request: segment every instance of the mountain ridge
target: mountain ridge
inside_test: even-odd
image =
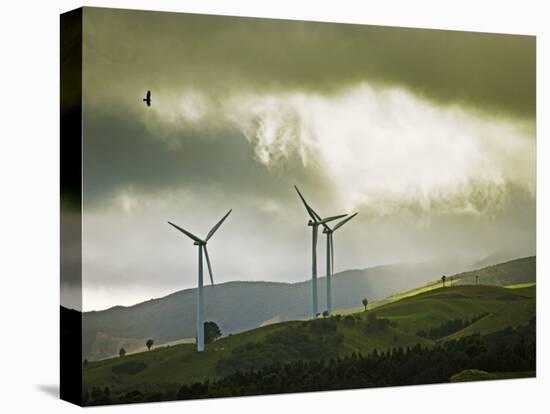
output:
[[[116,354],[122,345],[130,353],[149,337],[154,338],[156,343],[160,344],[184,338],[193,338],[195,326],[195,288],[189,288],[127,307],[117,306],[104,310],[83,313],[83,355],[90,360],[100,359]],[[224,335],[250,330],[273,318],[278,318],[282,321],[308,318],[310,310],[311,280],[291,283],[266,281],[229,281],[218,285],[205,287],[206,320],[214,320],[220,327]],[[437,279],[443,274],[451,274],[449,265],[438,262],[386,265],[363,269],[351,269],[335,274],[333,281],[333,308],[351,308],[359,305],[365,295],[372,301],[383,299],[391,295]],[[325,304],[325,278],[318,278],[319,289],[319,309],[323,311]]]

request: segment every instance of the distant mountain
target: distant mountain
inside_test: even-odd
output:
[[[128,353],[140,348],[148,338],[153,338],[157,344],[194,337],[195,325],[196,289],[186,289],[158,299],[151,300],[128,307],[116,306],[105,311],[83,312],[83,355],[90,360],[106,358],[117,354],[120,347],[124,347]],[[296,283],[250,282],[231,282],[205,287],[205,319],[215,321],[220,327],[223,335],[240,332],[255,328],[271,320],[283,321],[309,317],[311,302],[311,281]],[[333,283],[333,305],[334,309],[360,306],[362,298],[366,296],[371,301],[379,300],[396,293],[405,291],[439,278],[443,273],[448,275],[459,270],[442,261],[429,263],[380,266],[361,270],[348,270],[335,275]],[[319,278],[319,308],[321,312],[325,307],[325,278]],[[534,268],[522,263],[521,280],[534,279]]]

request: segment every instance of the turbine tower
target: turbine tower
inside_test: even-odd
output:
[[[204,240],[203,240],[191,233],[173,223],[167,222],[172,226],[186,235],[194,241],[193,244],[198,246],[198,279],[197,300],[196,323],[196,337],[197,351],[201,353],[204,349],[204,315],[203,292],[203,250],[205,255],[212,286],[214,284],[211,266],[207,248],[207,243],[231,212],[233,210],[229,210],[216,225],[211,228]]]
[[[326,234],[326,241],[327,239],[326,248],[326,293],[327,297],[326,301],[328,314],[330,315],[332,311],[332,298],[331,279],[334,269],[334,257],[333,234],[335,231],[356,216],[359,213],[354,213],[354,214],[337,223],[332,230],[326,223],[322,223],[324,228],[322,232]]]
[[[328,222],[347,216],[346,214],[328,217],[323,219],[308,205],[298,188],[294,186],[307,211],[310,218],[307,225],[312,227],[312,318],[316,318],[318,313],[317,275],[317,250],[318,228],[319,225],[324,225]]]

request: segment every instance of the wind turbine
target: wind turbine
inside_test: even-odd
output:
[[[207,243],[231,212],[233,210],[229,210],[216,225],[211,228],[204,240],[201,239],[188,231],[169,221],[168,223],[186,235],[194,241],[193,244],[198,246],[198,283],[197,298],[196,327],[197,351],[201,353],[204,349],[204,315],[203,292],[203,250],[205,255],[212,286],[214,284],[211,266],[207,248]]]
[[[354,213],[354,214],[337,223],[334,228],[330,228],[326,223],[322,223],[324,228],[322,233],[326,234],[326,238],[327,242],[326,247],[326,291],[327,299],[326,301],[328,314],[330,315],[332,311],[332,300],[331,279],[334,269],[334,257],[333,234],[334,232],[357,215],[359,213]]]
[[[328,217],[323,219],[308,205],[298,188],[294,186],[304,205],[310,217],[307,225],[312,227],[312,318],[316,318],[318,313],[317,277],[317,250],[318,228],[319,225],[324,225],[328,222],[347,216],[346,214]]]

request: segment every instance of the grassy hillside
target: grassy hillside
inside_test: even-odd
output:
[[[477,283],[481,285],[486,285],[499,286],[511,288],[533,287],[536,282],[536,257],[532,256],[485,267],[480,269],[451,275],[446,282],[446,286],[476,285],[476,276],[478,276]],[[374,300],[369,303],[368,309],[374,309],[382,305],[394,302],[442,287],[442,280],[438,278],[427,283],[409,290],[391,295],[381,300]],[[342,309],[337,312],[343,315],[362,311],[364,307],[356,306],[348,309]]]
[[[479,276],[479,284],[502,286],[530,283],[536,283],[536,257],[532,256],[485,267],[481,269],[460,273],[453,276],[453,284],[461,285],[468,284],[475,284],[476,276]]]
[[[411,347],[418,343],[429,346],[444,341],[475,333],[484,335],[512,326],[527,324],[535,314],[535,287],[508,289],[496,286],[466,285],[434,289],[378,306],[375,310],[311,321],[290,321],[270,325],[220,339],[208,345],[204,353],[196,353],[191,343],[160,348],[124,357],[92,362],[84,369],[84,384],[88,389],[108,386],[112,393],[118,394],[137,389],[152,391],[169,389],[175,391],[182,384],[219,379],[237,370],[256,369],[269,364],[342,357],[356,353],[369,354],[375,350],[382,351],[398,347]],[[432,339],[419,336],[419,332],[438,328],[449,321],[457,320],[469,322],[477,318],[475,322],[442,338]]]
[[[85,359],[94,360],[115,356],[122,345],[130,352],[140,349],[148,338],[154,338],[157,345],[187,338],[195,338],[196,289],[187,289],[162,298],[152,300],[128,307],[119,306],[103,311],[83,313],[83,352]],[[232,282],[205,287],[205,319],[216,321],[224,335],[246,331],[260,326],[271,320],[284,321],[309,318],[311,298],[311,281],[298,283],[244,282]],[[361,299],[366,295],[371,300],[380,300],[405,289],[410,289],[435,278],[449,269],[449,263],[425,263],[382,266],[360,270],[350,270],[336,274],[333,280],[333,308],[349,308],[361,304]],[[325,291],[325,278],[319,278],[319,311],[325,310],[325,296],[320,293]]]

